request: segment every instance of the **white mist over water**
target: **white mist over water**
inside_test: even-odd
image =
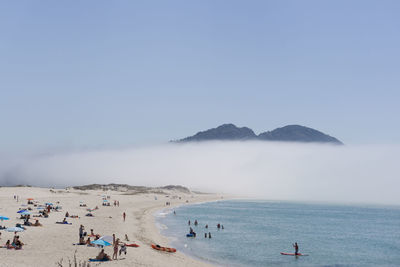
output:
[[[267,199],[313,201],[374,203],[381,204],[400,204],[400,165],[398,160],[400,149],[399,145],[342,146],[263,142],[210,142],[160,145],[116,150],[100,150],[59,153],[27,158],[9,163],[3,158],[0,168],[0,184],[26,184],[44,186],[65,186],[95,183],[125,183],[134,185],[159,186],[173,184],[183,185],[198,190],[236,194]]]

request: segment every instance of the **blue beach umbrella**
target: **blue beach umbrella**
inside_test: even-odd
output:
[[[16,213],[22,213],[28,211],[25,209],[21,209],[23,210],[20,210]]]
[[[19,213],[22,215],[30,215],[32,214],[28,211],[24,211],[24,212]]]
[[[5,229],[7,230],[5,231],[12,232],[20,232],[24,231],[24,229],[19,227],[10,227]]]
[[[91,242],[91,243],[96,245],[103,246],[108,246],[112,245],[108,242],[104,240],[99,239],[97,240]]]
[[[45,205],[50,206],[54,205],[52,204],[54,203],[45,203]]]

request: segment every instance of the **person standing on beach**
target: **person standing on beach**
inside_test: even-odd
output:
[[[295,254],[297,257],[299,249],[299,248],[297,243],[296,241],[293,245],[293,246],[295,249]]]
[[[114,251],[112,259],[115,260],[117,260],[118,250],[119,242],[119,238],[114,242],[113,246],[115,247],[113,247]]]
[[[208,238],[211,239],[211,233],[209,231],[208,236]]]
[[[84,227],[83,225],[80,225],[79,232],[79,240],[81,240],[84,236],[84,231],[83,233]]]
[[[125,222],[126,217],[126,213],[124,211],[123,213],[123,221]]]
[[[190,219],[188,222],[188,225],[192,224],[191,223]]]

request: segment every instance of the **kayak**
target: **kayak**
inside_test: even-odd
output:
[[[187,234],[186,237],[195,237],[195,235],[193,234]]]
[[[153,249],[167,252],[176,252],[176,249],[175,248],[161,247],[154,244],[151,245],[151,246]]]
[[[127,247],[139,247],[139,245],[132,243],[134,244],[126,244]]]
[[[304,254],[298,253],[297,255],[294,253],[286,253],[282,252],[279,254],[283,255],[294,256],[308,256],[308,254]]]

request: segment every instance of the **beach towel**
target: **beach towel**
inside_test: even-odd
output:
[[[107,259],[100,259],[102,260],[96,259],[89,259],[89,262],[99,262],[110,261]]]

